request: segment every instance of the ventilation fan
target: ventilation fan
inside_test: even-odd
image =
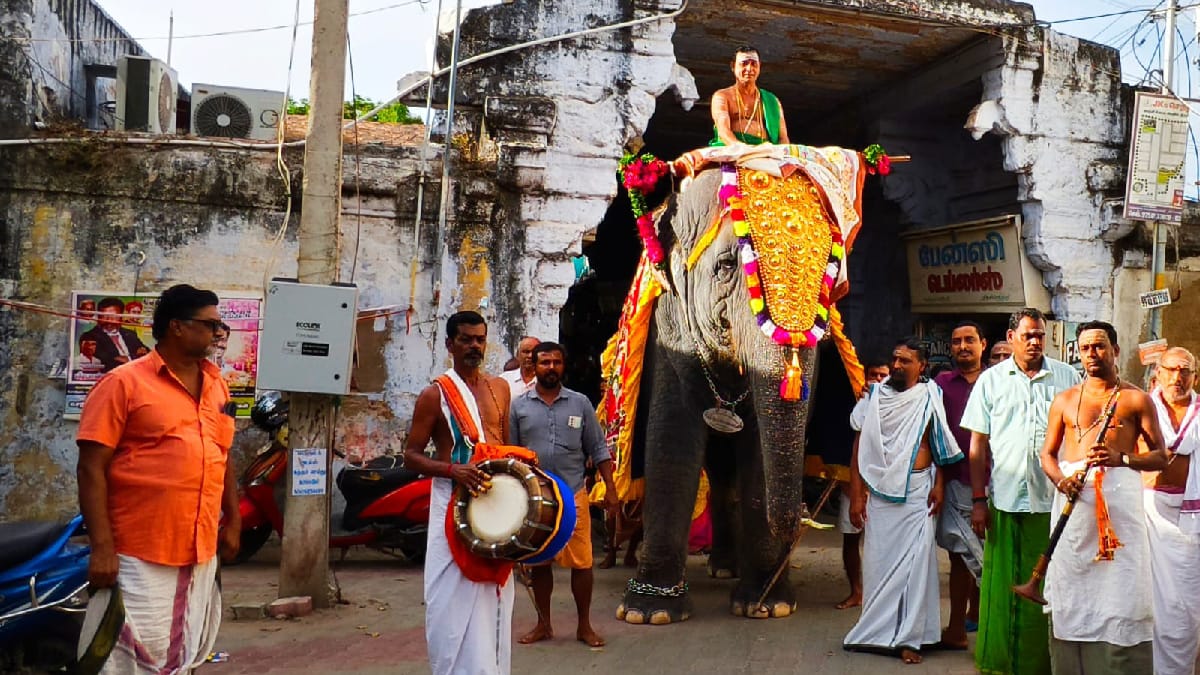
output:
[[[197,83],[193,85],[191,131],[195,135],[263,140],[275,140],[284,96],[282,92],[248,89]]]
[[[237,98],[228,94],[217,94],[206,98],[197,106],[194,115],[194,131],[199,135],[232,138],[248,138],[253,124],[250,107]]]

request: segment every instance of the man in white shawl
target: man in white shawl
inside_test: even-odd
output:
[[[843,640],[847,650],[874,651],[898,656],[906,663],[921,663],[921,646],[939,643],[941,632],[940,606],[934,519],[941,507],[944,491],[943,475],[936,467],[962,460],[964,456],[952,434],[937,385],[921,377],[928,360],[923,346],[913,338],[898,342],[892,353],[891,377],[886,383],[873,386],[868,397],[860,401],[851,416],[851,425],[857,432],[852,458],[851,477],[852,505],[851,518],[855,525],[864,528],[863,580],[864,602],[860,619]]]
[[[481,370],[487,339],[487,327],[482,315],[466,310],[452,315],[447,322],[446,345],[454,366],[418,396],[403,458],[408,469],[433,477],[425,570],[426,638],[431,669],[434,675],[486,675],[510,673],[511,653],[511,624],[514,596],[511,577],[499,583],[473,581],[466,576],[449,550],[445,521],[454,483],[462,484],[475,496],[490,488],[489,475],[470,464],[473,442],[505,443],[511,389],[503,379],[487,375]],[[437,451],[431,459],[424,451],[431,440]]]
[[[1151,394],[1163,440],[1171,455],[1167,468],[1153,478],[1152,486],[1145,490],[1145,509],[1150,548],[1150,566],[1153,591],[1153,661],[1155,675],[1193,675],[1200,646],[1200,603],[1196,600],[1200,585],[1200,506],[1200,476],[1190,459],[1200,442],[1200,401],[1193,389],[1197,374],[1197,358],[1187,349],[1175,347],[1164,352],[1155,371],[1158,386]],[[1193,507],[1190,513],[1182,513],[1183,505],[1190,502]]]

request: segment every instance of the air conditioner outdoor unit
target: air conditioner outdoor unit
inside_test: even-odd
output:
[[[191,111],[191,131],[194,135],[276,141],[284,98],[283,92],[240,88],[197,83],[192,86]]]
[[[178,82],[176,72],[162,61],[147,57],[127,55],[119,59],[117,69],[116,127],[121,130],[138,131],[160,134],[174,134],[176,130],[176,117]]]

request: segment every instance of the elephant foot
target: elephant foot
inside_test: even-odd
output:
[[[630,624],[640,625],[644,624],[659,625],[682,622],[689,618],[692,608],[686,584],[668,589],[658,589],[665,592],[678,593],[677,595],[664,595],[660,593],[647,593],[637,592],[628,587],[622,602],[617,609],[615,618]]]
[[[781,578],[760,603],[759,599],[762,594],[762,585],[742,582],[731,592],[730,608],[733,615],[750,618],[782,618],[792,615],[796,610],[797,604],[791,585]]]
[[[711,578],[722,579],[737,579],[739,575],[736,563],[733,557],[714,553],[709,556],[707,564],[707,570],[708,574]]]

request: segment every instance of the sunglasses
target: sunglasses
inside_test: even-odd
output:
[[[214,335],[220,330],[227,328],[226,324],[219,319],[208,319],[191,318],[187,319],[182,319],[182,321],[187,322],[200,323],[206,325]]]

